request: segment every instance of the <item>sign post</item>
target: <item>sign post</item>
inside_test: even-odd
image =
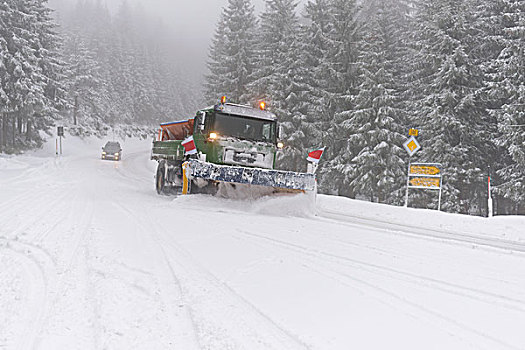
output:
[[[419,143],[416,138],[417,135],[418,137],[419,131],[416,129],[410,129],[409,131],[409,135],[410,137],[404,142],[403,146],[409,155],[408,170],[408,174],[410,174],[411,162],[411,158],[421,147]],[[407,188],[405,202],[405,207],[408,207],[408,196],[409,196],[408,192],[410,181],[410,176],[407,176]]]
[[[440,211],[441,204],[442,188],[442,168],[441,164],[437,163],[412,163],[409,168],[408,175],[407,197],[408,199],[408,189],[416,189],[437,190],[439,191],[438,206],[438,211]]]
[[[488,168],[488,216],[489,218],[493,217],[493,200],[491,196],[491,182],[490,165]]]
[[[60,140],[60,155],[62,155],[62,138],[64,135],[64,127],[62,126],[58,126],[57,129],[57,134]],[[57,151],[57,156],[58,154],[58,149]]]

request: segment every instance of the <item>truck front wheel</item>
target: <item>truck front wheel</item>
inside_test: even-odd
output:
[[[165,165],[162,161],[158,166],[157,168],[156,177],[156,190],[159,195],[165,193],[166,180],[165,175],[166,171],[165,170]]]

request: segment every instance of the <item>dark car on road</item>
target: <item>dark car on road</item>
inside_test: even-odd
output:
[[[102,148],[102,159],[120,160],[122,156],[122,149],[119,143],[120,142],[114,142],[108,141]]]

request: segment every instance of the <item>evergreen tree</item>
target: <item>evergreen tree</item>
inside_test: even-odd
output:
[[[50,16],[50,10],[46,5],[46,0],[22,0],[10,3],[2,2],[0,10],[0,34],[2,49],[0,69],[2,70],[1,87],[3,103],[2,107],[2,133],[1,144],[4,151],[8,143],[8,133],[11,137],[11,151],[31,146],[41,142],[39,134],[34,130],[42,130],[47,128],[51,117],[56,114],[56,107],[60,107],[61,98],[63,90],[61,83],[62,77],[59,50],[60,40],[54,30],[56,26]]]
[[[355,0],[331,0],[329,6],[332,28],[329,38],[330,50],[328,56],[328,75],[330,83],[326,98],[328,111],[328,117],[331,121],[328,133],[330,137],[327,139],[326,165],[320,169],[320,184],[323,191],[336,193],[352,197],[349,174],[351,162],[356,152],[356,147],[349,142],[350,129],[346,121],[352,117],[357,89],[360,84],[359,77],[361,73],[359,58],[359,44],[361,40],[361,24],[358,18],[359,8]]]
[[[512,163],[499,171],[504,183],[497,189],[500,193],[518,203],[525,204],[525,51],[525,2],[517,0],[502,0],[501,19],[498,32],[501,36],[502,49],[494,62],[496,69],[494,74],[495,80],[493,95],[501,98],[501,107],[493,111],[498,120],[501,133],[500,143],[509,153],[512,159]]]
[[[304,81],[307,87],[308,94],[305,96],[307,107],[307,115],[300,128],[306,136],[303,153],[314,148],[326,145],[331,138],[328,132],[331,123],[330,102],[330,76],[329,55],[331,47],[330,37],[332,30],[332,25],[329,7],[329,0],[312,0],[307,3],[305,7],[305,16],[306,22],[301,29],[301,64],[309,69],[304,69]],[[324,162],[321,162],[320,165],[322,169]]]
[[[494,153],[494,146],[491,142],[490,121],[480,97],[484,82],[483,75],[472,56],[470,48],[473,41],[470,29],[473,25],[473,19],[469,15],[467,1],[443,0],[439,1],[424,1],[420,3],[417,15],[417,42],[419,55],[416,64],[419,69],[419,81],[413,86],[424,94],[418,104],[422,126],[421,138],[423,149],[418,158],[431,162],[443,163],[443,209],[456,212],[470,213],[476,197],[482,196],[480,189],[484,188],[483,177],[488,166],[486,154]],[[415,96],[422,96],[416,92]]]
[[[393,3],[382,1],[375,1],[363,29],[364,33],[359,61],[361,62],[361,81],[355,101],[355,107],[351,118],[344,122],[344,126],[350,131],[349,142],[356,151],[351,163],[346,165],[352,191],[357,196],[369,197],[371,201],[395,203],[400,204],[402,201],[406,168],[403,158],[405,154],[402,145],[404,138],[402,134],[405,128],[403,113],[399,105],[399,97],[402,90],[399,85],[399,76],[396,77],[396,49],[398,42],[395,36],[397,23],[391,19],[396,18],[396,8]]]
[[[67,80],[69,84],[68,95],[68,99],[71,105],[74,125],[87,118],[95,118],[101,120],[104,118],[104,109],[102,108],[106,103],[104,100],[104,83],[100,76],[100,69],[93,53],[87,47],[81,37],[71,34],[66,39],[64,45],[64,54],[68,67],[68,75]]]
[[[257,68],[255,75],[256,81],[249,86],[252,92],[259,99],[267,101],[270,109],[277,115],[283,128],[283,136],[287,143],[284,152],[279,155],[278,161],[281,168],[296,169],[305,168],[305,141],[310,135],[305,135],[301,127],[307,118],[308,106],[308,88],[304,80],[305,75],[305,68],[301,63],[301,55],[299,41],[300,30],[296,11],[297,3],[293,0],[267,0],[265,10],[261,16],[260,40],[259,40]]]
[[[212,44],[208,65],[210,72],[206,79],[206,97],[209,103],[215,102],[220,95],[226,95],[233,103],[247,103],[250,97],[247,87],[253,79],[253,74],[255,55],[255,32],[257,24],[253,6],[250,0],[229,0],[228,6],[223,9]]]

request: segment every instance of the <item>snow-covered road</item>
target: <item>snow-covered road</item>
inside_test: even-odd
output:
[[[486,219],[386,206],[321,195],[312,209],[303,196],[264,199],[254,202],[229,200],[207,196],[167,197],[155,194],[153,182],[155,163],[149,160],[149,141],[129,141],[123,144],[123,162],[114,163],[98,159],[102,141],[66,139],[64,157],[55,158],[49,146],[38,152],[16,157],[0,157],[0,349],[320,349],[525,349],[525,218]]]

